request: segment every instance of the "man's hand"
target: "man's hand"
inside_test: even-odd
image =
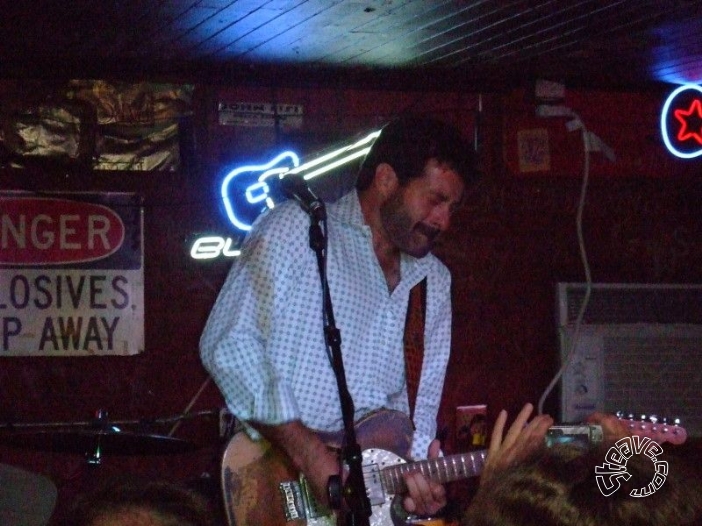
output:
[[[402,474],[408,489],[408,494],[404,497],[403,504],[406,511],[419,515],[426,516],[435,514],[447,504],[446,492],[444,486],[424,477],[419,471]],[[428,454],[428,458],[438,458],[440,454],[440,442],[434,439],[429,446]]]
[[[307,428],[299,421],[294,421],[277,425],[267,425],[257,422],[250,422],[269,441],[287,454],[297,469],[305,475],[311,487],[315,500],[325,507],[329,507],[328,487],[329,477],[340,474],[340,463],[337,455],[328,448],[313,431]]]
[[[480,481],[485,481],[508,467],[529,457],[532,453],[545,446],[545,437],[549,427],[553,424],[553,419],[547,415],[539,415],[535,417],[527,424],[528,419],[533,410],[533,405],[528,403],[522,408],[503,440],[503,434],[508,414],[503,409],[499,414],[492,433],[486,461]]]

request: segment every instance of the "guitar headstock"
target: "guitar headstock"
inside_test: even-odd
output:
[[[632,414],[625,414],[619,411],[616,415],[623,426],[626,426],[627,433],[633,435],[645,436],[660,444],[665,443],[671,443],[677,445],[683,444],[687,439],[687,431],[680,424],[680,419],[676,418],[669,422],[667,418],[663,418],[652,415],[648,416],[644,415],[636,416]]]

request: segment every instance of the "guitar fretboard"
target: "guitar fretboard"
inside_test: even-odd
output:
[[[483,468],[487,454],[486,450],[459,454],[420,461],[400,464],[384,468],[381,472],[381,478],[384,486],[389,493],[396,494],[406,490],[406,486],[402,475],[405,473],[419,471],[427,478],[436,482],[444,483],[471,477],[479,475]]]

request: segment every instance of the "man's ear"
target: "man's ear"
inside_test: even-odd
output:
[[[393,193],[394,193],[399,183],[396,173],[392,166],[386,163],[380,163],[376,168],[374,180],[374,184],[379,194],[386,198]]]

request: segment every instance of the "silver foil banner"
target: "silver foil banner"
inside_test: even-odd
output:
[[[184,130],[183,123],[192,117],[192,85],[141,83],[114,83],[98,80],[73,80],[62,86],[18,87],[0,100],[0,145],[3,157],[18,165],[39,160],[43,163],[78,164],[98,170],[158,171],[179,169],[181,162],[180,147]]]

